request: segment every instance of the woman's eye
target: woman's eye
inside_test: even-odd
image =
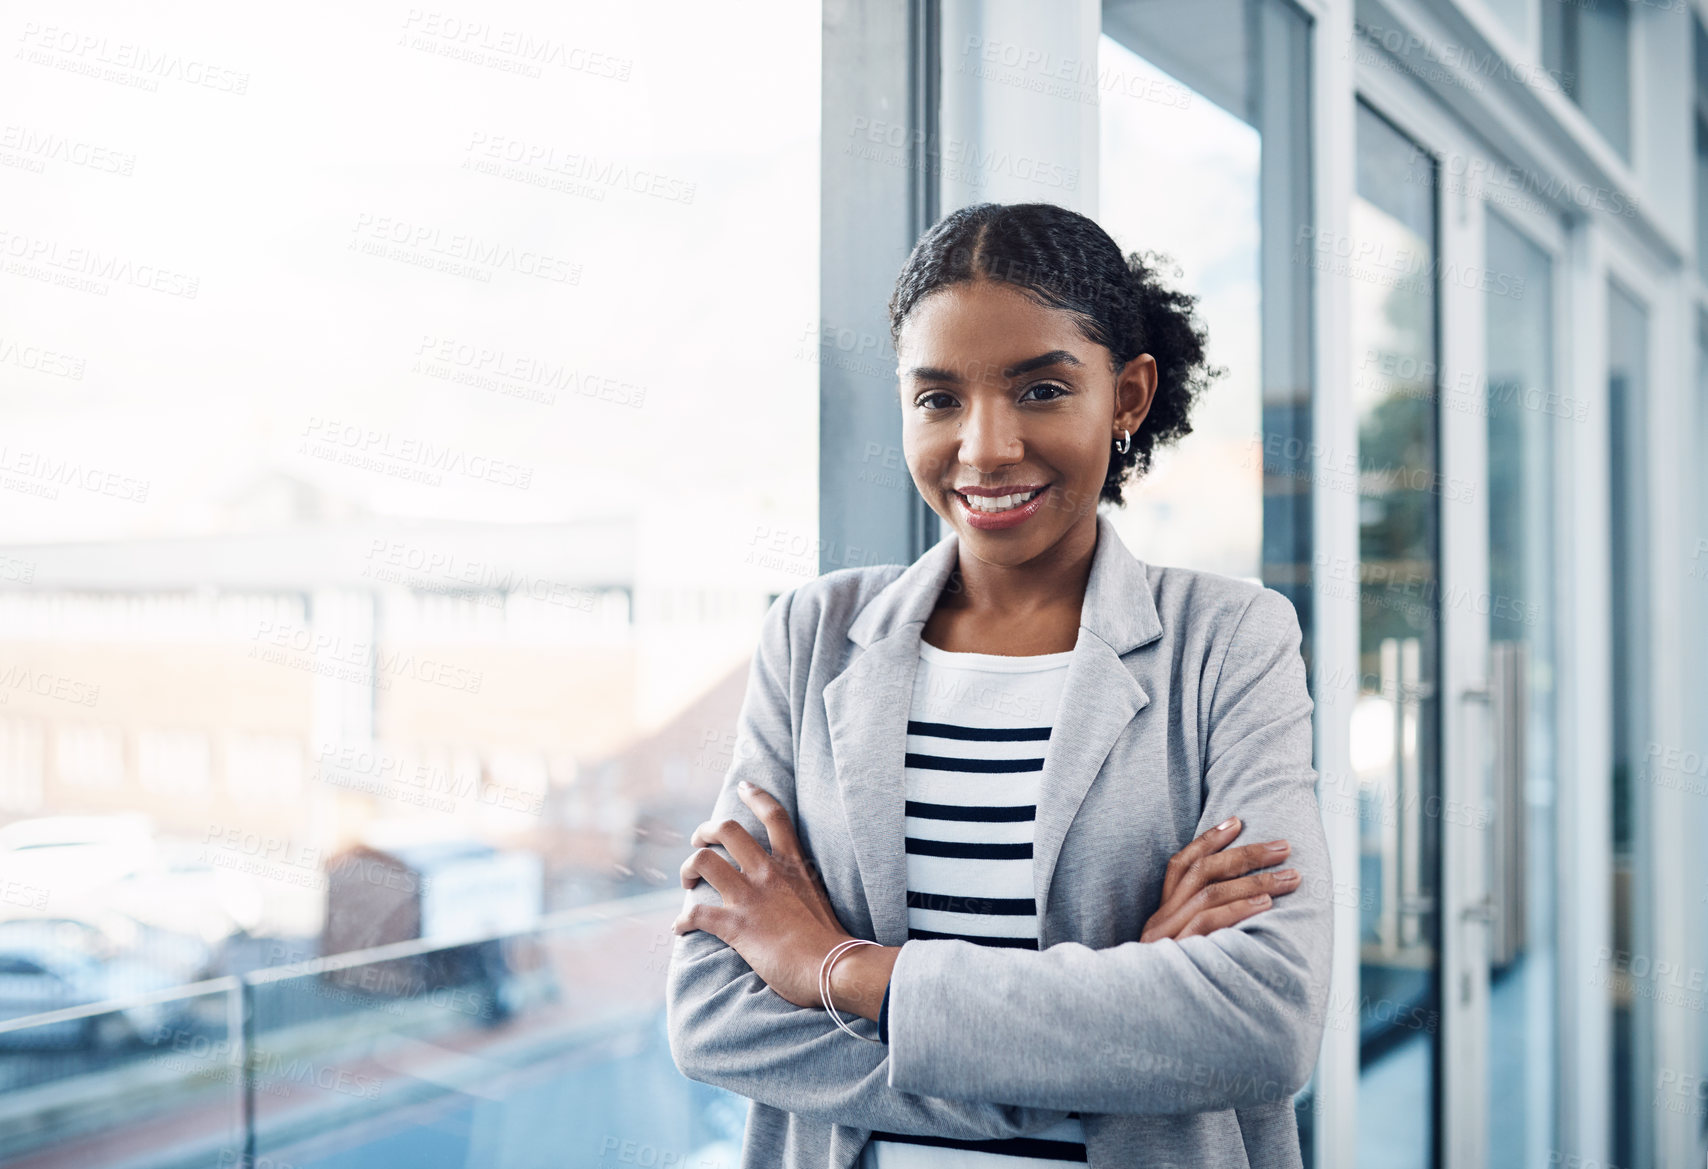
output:
[[[1041,383],[1027,389],[1026,393],[1022,396],[1022,401],[1028,395],[1044,390],[1048,395],[1034,400],[1047,402],[1057,400],[1062,397],[1069,396],[1071,392],[1064,387],[1050,383]],[[953,406],[954,398],[945,391],[934,391],[921,395],[916,401],[915,406],[930,409],[940,408],[931,405],[934,400],[940,398],[947,399],[949,404]]]

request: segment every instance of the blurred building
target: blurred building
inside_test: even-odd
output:
[[[293,517],[267,530],[218,537],[15,546],[7,554],[31,572],[0,594],[0,805],[9,819],[46,814],[147,811],[161,835],[204,844],[234,867],[318,873],[331,853],[357,842],[373,823],[416,822],[427,835],[456,831],[541,851],[553,864],[555,906],[654,883],[661,858],[636,852],[665,832],[676,849],[703,813],[703,789],[729,766],[729,730],[744,689],[751,623],[770,601],[766,592],[694,592],[636,578],[634,522],[511,526]],[[306,484],[293,483],[289,499],[323,505]],[[664,638],[677,647],[665,662],[657,649]]]

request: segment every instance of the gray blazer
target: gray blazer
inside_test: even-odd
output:
[[[705,930],[675,936],[668,972],[667,1023],[671,1054],[684,1075],[750,1098],[742,1169],[851,1169],[873,1130],[990,1139],[1033,1133],[1080,1111],[1091,1168],[1301,1166],[1292,1099],[1313,1071],[1325,1024],[1332,949],[1332,882],[1312,763],[1312,715],[1296,609],[1281,592],[1221,574],[1139,562],[1100,512],[1097,542],[1062,702],[1042,768],[1033,848],[1040,950],[986,946],[958,939],[908,939],[903,755],[921,631],[958,558],[958,536],[951,532],[913,564],[838,569],[783,593],[767,613],[738,720],[735,757],[708,818],[740,820],[762,844],[769,838],[734,789],[743,778],[772,793],[792,815],[805,852],[816,861],[839,919],[852,935],[902,948],[891,979],[887,1046],[839,1032],[822,1008],[797,1008],[772,991],[733,949]],[[1285,837],[1301,884],[1255,916],[1206,936],[1138,942],[1160,899],[1167,860],[1198,834],[1236,813],[1244,823],[1237,845]],[[709,882],[699,882],[685,903],[722,901]],[[875,1036],[876,1023],[853,1017],[855,1028]]]

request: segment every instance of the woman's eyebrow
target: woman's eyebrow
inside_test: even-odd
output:
[[[1064,350],[1055,350],[1020,362],[1003,370],[1002,377],[1011,379],[1044,367],[1058,364],[1079,367],[1084,364],[1072,354]],[[915,379],[945,381],[958,384],[963,380],[959,374],[941,367],[919,366],[909,370],[909,376]]]

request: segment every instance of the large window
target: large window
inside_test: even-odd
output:
[[[1112,0],[1105,4],[1098,68],[1101,81],[1099,219],[1126,251],[1159,251],[1173,263],[1168,279],[1197,295],[1209,336],[1209,362],[1227,371],[1195,410],[1192,433],[1176,447],[1159,451],[1151,474],[1113,519],[1143,558],[1257,579],[1286,593],[1300,611],[1309,655],[1311,619],[1310,301],[1314,267],[1298,245],[1311,234],[1308,20],[1282,0]],[[1200,522],[1206,512],[1219,517],[1213,526]]]
[[[1157,563],[1188,565],[1251,578],[1260,578],[1263,522],[1262,459],[1250,450],[1262,428],[1260,163],[1262,147],[1259,130],[1194,90],[1107,34],[1101,40],[1100,74],[1135,78],[1137,101],[1117,87],[1101,102],[1100,221],[1126,251],[1157,251],[1172,261],[1164,276],[1200,297],[1199,311],[1209,330],[1209,362],[1226,370],[1194,410],[1192,434],[1175,447],[1158,451],[1150,474],[1129,496],[1117,525],[1142,556]],[[1205,513],[1219,517],[1213,526],[1200,522]],[[1156,182],[1159,174],[1176,176],[1177,182]]]
[[[402,873],[449,863],[450,849],[533,859],[532,916],[655,891],[674,896],[687,834],[709,808],[732,759],[731,733],[762,614],[774,595],[817,574],[820,11],[786,0],[727,5],[76,8],[15,20],[0,95],[0,870],[21,891],[0,916],[110,917],[117,905],[156,933],[123,927],[103,954],[178,975],[248,969],[495,919],[466,884],[461,913],[423,911],[420,920],[355,914],[362,929],[332,928],[349,890],[328,881],[333,861],[359,846],[385,852]],[[739,1138],[741,1114],[693,1132],[661,1118],[681,1117],[689,1095],[662,1045],[663,970],[655,937],[562,959],[560,1005],[522,1027],[576,1068],[539,1071],[526,1123],[499,1123],[512,1056],[488,1059],[482,1091],[455,1095],[455,1124],[435,1113],[370,1130],[362,1094],[328,1095],[309,1110],[319,1119],[263,1127],[266,1163],[307,1165],[419,1163],[426,1138],[462,1140],[467,1164],[592,1163],[600,1139],[696,1165]],[[428,1034],[310,987],[266,1017],[338,1070],[331,1014],[368,1059],[374,1034]],[[398,1047],[383,1080],[387,1105],[480,1061],[448,1050]],[[138,1084],[60,1085],[55,1113],[94,1127],[127,1118]],[[8,1063],[7,1091],[100,1067],[114,1054]],[[67,1163],[101,1165],[70,1121],[53,1131]],[[261,1092],[262,1117],[305,1112],[291,1084]],[[101,817],[99,838],[87,824],[43,823],[60,813]],[[211,1103],[182,1125],[237,1115]],[[184,1059],[170,1044],[123,1058]]]

